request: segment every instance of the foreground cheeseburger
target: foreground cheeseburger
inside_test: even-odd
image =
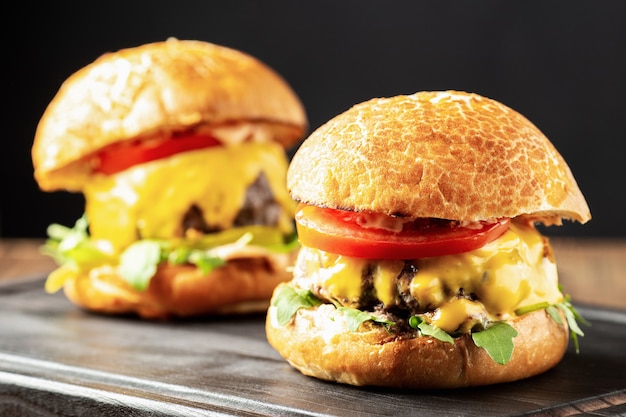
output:
[[[85,216],[71,229],[56,224],[50,227],[47,249],[62,265],[49,276],[45,288],[52,293],[62,288],[70,300],[88,309],[106,313],[134,313],[151,318],[266,309],[275,286],[289,277],[287,270],[297,249],[293,219],[295,204],[286,192],[285,181],[287,166],[285,148],[302,139],[308,124],[302,104],[285,80],[257,59],[235,50],[205,42],[168,40],[106,54],[68,78],[46,109],[37,128],[32,151],[35,178],[42,189],[82,192],[86,201]]]
[[[266,330],[269,343],[293,366],[306,375],[347,384],[421,388],[449,388],[491,384],[525,378],[548,370],[560,361],[568,345],[568,327],[574,337],[582,334],[575,320],[581,318],[559,289],[555,262],[548,240],[536,230],[534,224],[556,225],[566,218],[584,223],[590,219],[589,209],[566,163],[546,137],[522,115],[491,99],[463,92],[447,91],[374,99],[357,105],[317,129],[296,152],[288,172],[288,187],[293,198],[300,203],[295,216],[302,249],[295,264],[293,281],[277,286],[267,315]]]

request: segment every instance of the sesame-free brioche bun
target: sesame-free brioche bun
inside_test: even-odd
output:
[[[558,324],[542,309],[519,317],[508,323],[519,332],[514,339],[515,348],[511,360],[504,365],[499,365],[490,358],[485,350],[476,346],[469,335],[458,336],[452,344],[429,337],[395,337],[380,326],[373,326],[370,321],[363,323],[358,331],[349,331],[343,314],[336,314],[336,308],[328,303],[316,307],[298,310],[294,318],[284,326],[278,324],[275,305],[269,308],[266,323],[266,332],[269,343],[278,350],[288,363],[302,373],[319,379],[360,386],[380,386],[413,389],[442,389],[486,385],[513,381],[542,373],[556,365],[564,355],[568,342],[568,329],[565,318]]]
[[[75,304],[93,312],[108,314],[131,314],[147,319],[164,319],[216,314],[243,314],[266,311],[273,289],[280,283],[289,279],[288,267],[293,262],[296,252],[286,254],[272,254],[265,257],[231,259],[223,266],[206,274],[194,265],[185,264],[181,265],[161,264],[146,290],[142,291],[135,290],[120,275],[115,265],[103,265],[85,272],[85,276],[67,281],[63,288],[67,298]]]
[[[374,99],[356,105],[322,125],[304,141],[292,159],[288,174],[288,188],[294,200],[318,206],[415,218],[437,218],[473,221],[495,218],[525,216],[549,224],[561,224],[561,219],[575,220],[584,223],[591,218],[587,204],[566,162],[542,132],[521,114],[494,100],[475,94],[457,91],[441,91]]]
[[[298,97],[283,78],[270,68],[255,58],[237,50],[201,41],[172,39],[156,42],[105,54],[72,75],[65,81],[43,114],[36,131],[32,151],[35,178],[43,190],[65,189],[71,191],[80,191],[85,178],[92,174],[90,159],[99,150],[115,143],[144,138],[163,137],[173,132],[202,128],[224,143],[234,142],[250,136],[269,138],[288,148],[301,138],[308,125],[304,109]]]

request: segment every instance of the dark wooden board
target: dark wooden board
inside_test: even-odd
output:
[[[61,293],[50,295],[43,292],[43,279],[0,284],[0,415],[129,416],[271,415],[286,416],[324,416],[439,415],[500,416],[532,414],[573,415],[592,411],[598,415],[626,414],[626,312],[579,307],[592,324],[581,341],[581,353],[576,355],[571,345],[563,361],[554,369],[542,375],[522,381],[486,387],[446,391],[406,391],[346,386],[316,380],[302,375],[290,367],[266,342],[263,315],[152,322],[129,317],[110,317],[85,312],[71,304]]]

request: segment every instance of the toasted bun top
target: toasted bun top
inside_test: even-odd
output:
[[[277,141],[287,147],[301,139],[308,125],[304,109],[299,99],[284,79],[260,61],[240,51],[201,41],[176,40],[171,39],[105,54],[72,75],[65,81],[43,114],[36,131],[32,152],[36,180],[43,189],[74,188],[72,184],[80,181],[75,176],[87,176],[92,173],[86,157],[111,144],[141,137],[159,137],[177,131],[202,128],[207,125],[216,127],[215,135],[224,142],[240,140],[242,135],[255,135]]]
[[[302,144],[292,159],[288,174],[288,189],[295,200],[318,206],[410,217],[428,217],[472,221],[503,217],[528,216],[548,224],[560,224],[562,218],[586,222],[591,218],[588,206],[566,162],[542,132],[523,116],[499,102],[474,94],[455,91],[440,92],[421,92],[411,95],[374,99],[358,104],[332,119],[312,133]]]

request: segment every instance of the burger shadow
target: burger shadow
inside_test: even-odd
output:
[[[537,387],[533,387],[534,382],[527,382],[533,380],[539,377],[532,377],[526,382],[516,381],[483,386],[465,387],[442,389],[424,389],[376,387],[359,387],[359,389],[368,393],[368,395],[379,395],[388,398],[394,398],[399,401],[407,401],[419,399],[420,403],[425,403],[436,404],[440,402],[443,404],[452,400],[458,404],[463,404],[469,408],[476,409],[482,405],[489,405],[490,408],[496,403],[507,403],[512,406],[514,402],[518,401],[522,398],[527,397],[532,397],[529,392],[542,389]]]
[[[159,317],[143,317],[135,313],[118,313],[114,314],[89,310],[78,307],[82,315],[100,320],[112,320],[143,325],[148,324],[167,326],[179,326],[181,327],[188,326],[209,325],[219,323],[234,324],[239,323],[264,322],[266,318],[266,312],[234,313],[223,313],[203,314],[191,316],[175,316],[175,315]]]
[[[593,352],[584,353],[584,351],[577,354],[571,345],[562,361],[553,368],[541,374],[520,380],[490,385],[445,389],[406,389],[375,387],[365,387],[361,389],[373,395],[397,396],[399,399],[418,396],[434,399],[440,398],[451,399],[469,404],[508,403],[512,405],[516,403],[523,407],[539,408],[567,402],[577,401],[584,398],[600,397],[605,394],[624,389],[624,382],[622,373],[626,364],[626,359],[617,352],[612,355],[598,355]]]

